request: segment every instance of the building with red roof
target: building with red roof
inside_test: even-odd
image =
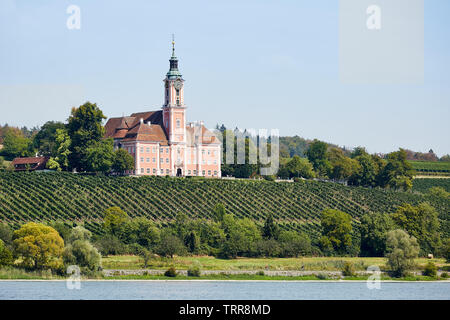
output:
[[[165,99],[161,110],[135,113],[128,116],[110,118],[105,125],[105,136],[113,138],[115,148],[122,148],[128,151],[135,159],[135,170],[126,174],[143,175],[196,176],[213,177],[221,177],[221,142],[212,132],[204,127],[203,122],[186,123],[186,107],[184,103],[184,80],[178,69],[178,60],[175,55],[174,42],[172,42],[173,47],[170,61],[170,68],[164,80]]]
[[[49,157],[25,157],[21,158],[15,158],[12,162],[15,171],[29,171],[44,170],[46,169],[46,165],[49,159]]]

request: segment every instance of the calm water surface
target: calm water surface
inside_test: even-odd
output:
[[[0,300],[15,299],[62,299],[66,300],[115,299],[156,299],[160,300],[171,299],[189,299],[193,300],[202,299],[222,299],[227,300],[256,299],[290,300],[313,299],[342,300],[353,299],[386,299],[390,300],[413,299],[429,299],[450,300],[450,282],[411,282],[381,283],[381,289],[368,289],[365,282],[294,282],[258,281],[252,282],[212,281],[81,281],[81,289],[68,289],[65,281],[0,281]]]

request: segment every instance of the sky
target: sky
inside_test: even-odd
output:
[[[149,1],[75,0],[67,1],[33,0],[0,0],[0,124],[32,127],[50,120],[65,121],[73,107],[88,101],[97,103],[107,117],[116,117],[142,111],[158,110],[163,102],[163,80],[168,69],[171,52],[171,35],[175,34],[179,67],[185,81],[185,99],[188,121],[203,120],[210,129],[221,123],[230,128],[279,129],[281,136],[296,135],[310,139],[315,138],[347,147],[364,146],[371,152],[391,152],[401,147],[423,152],[433,149],[439,156],[450,153],[450,19],[450,0],[425,0],[424,21],[424,80],[420,83],[394,83],[386,84],[342,83],[339,74],[339,0],[310,1],[306,0]],[[69,29],[66,22],[72,14],[66,11],[71,4],[80,7],[80,29]]]

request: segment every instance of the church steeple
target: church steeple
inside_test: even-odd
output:
[[[172,55],[169,61],[170,63],[170,68],[168,74],[167,72],[167,77],[168,79],[172,79],[181,78],[182,76],[178,69],[178,59],[175,55],[175,44],[174,35],[172,35]]]
[[[185,111],[186,107],[184,104],[184,80],[178,69],[178,59],[175,54],[175,42],[173,37],[172,40],[172,55],[170,58],[170,68],[164,80],[165,97],[163,107],[163,123],[169,138],[169,143],[185,143],[186,127]]]

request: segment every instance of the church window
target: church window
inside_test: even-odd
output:
[[[176,123],[177,128],[180,128],[181,126],[181,122],[179,118],[178,120],[177,118]]]
[[[146,162],[149,163],[150,162],[150,158],[146,158]]]
[[[152,162],[155,163],[156,163],[156,158],[152,158]]]
[[[170,174],[170,170],[168,169],[166,169],[166,174],[169,175]]]
[[[212,175],[211,174],[211,170],[208,170],[208,176]]]
[[[142,156],[141,158],[141,162],[144,162],[144,158]]]
[[[156,153],[156,148],[154,146],[152,149],[153,154],[154,153]]]
[[[169,158],[166,158],[166,163],[169,163]]]
[[[148,167],[147,169],[147,173],[149,174],[150,173],[150,169]]]
[[[166,153],[169,154],[169,148],[166,148]]]
[[[147,154],[148,153],[150,153],[150,148],[148,146],[146,149]]]
[[[217,176],[217,171],[214,171],[214,176]]]
[[[164,174],[164,169],[160,169],[161,174]]]
[[[153,174],[156,174],[156,169],[154,168],[153,170]]]
[[[193,175],[197,175],[197,171],[195,170],[193,170]]]
[[[205,176],[205,170],[203,170],[202,173],[203,176]]]
[[[163,163],[164,163],[164,158],[160,158],[160,162]]]
[[[144,148],[142,146],[140,149],[141,154],[142,153],[144,152]]]
[[[144,168],[141,168],[141,172],[143,175],[144,172]]]

